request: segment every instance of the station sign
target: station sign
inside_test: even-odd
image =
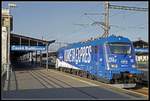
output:
[[[45,51],[46,50],[46,46],[33,46],[19,45],[11,45],[11,51]]]
[[[148,48],[135,48],[135,52],[148,53]]]

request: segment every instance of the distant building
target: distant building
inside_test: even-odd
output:
[[[148,42],[146,42],[142,40],[137,40],[139,41],[133,41],[133,44],[135,48],[148,48]]]
[[[149,51],[149,49],[148,51],[149,46],[148,42],[146,42],[142,40],[137,40],[139,41],[134,41],[133,44],[135,49],[136,55],[136,60],[138,64],[142,64],[141,67],[143,64],[147,64],[148,66],[148,62],[149,56],[148,57]]]

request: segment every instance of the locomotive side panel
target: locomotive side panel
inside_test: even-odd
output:
[[[137,79],[141,80],[140,79],[142,75],[142,72],[136,69],[134,64],[135,64],[134,58],[135,58],[134,50],[132,46],[132,42],[127,38],[121,37],[111,36],[107,38],[102,38],[83,43],[76,43],[63,48],[59,49],[58,53],[58,58],[56,64],[56,68],[63,67],[75,69],[80,71],[84,71],[96,76],[98,78],[103,79],[102,81],[110,83],[126,83],[124,84],[132,83],[136,83]],[[130,85],[133,86],[135,85]]]

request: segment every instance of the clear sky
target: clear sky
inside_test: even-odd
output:
[[[16,3],[17,7],[12,9],[11,8],[11,13],[13,16],[14,23],[14,27],[13,32],[16,33],[23,35],[31,36],[37,38],[42,38],[42,37],[47,40],[52,40],[54,39],[60,42],[69,42],[67,43],[77,42],[85,39],[89,39],[91,37],[95,37],[99,35],[102,35],[104,31],[103,30],[99,25],[92,26],[91,24],[95,21],[103,22],[104,20],[104,15],[103,17],[104,9],[104,3],[103,1],[99,2],[94,1],[94,2],[90,1],[82,2],[49,2],[48,1],[42,2],[43,1],[36,2],[32,1],[28,2],[26,1],[22,2],[17,1],[13,2]],[[112,26],[110,30],[110,34],[119,35],[121,35],[127,37],[133,41],[138,40],[139,36],[143,40],[148,42],[148,12],[144,12],[130,11],[120,10],[110,9],[110,17],[109,19]],[[118,2],[114,2],[110,1],[110,4],[126,6],[148,8],[148,2],[144,1],[134,2],[135,1],[129,2],[122,1]],[[2,2],[2,7],[6,8],[7,7],[8,1]],[[97,13],[97,15],[84,15],[84,13]],[[83,24],[84,26],[79,25],[79,24]]]

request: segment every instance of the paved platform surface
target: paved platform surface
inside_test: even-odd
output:
[[[136,96],[132,96],[129,94],[123,93],[118,91],[114,91],[112,90],[96,84],[82,80],[64,73],[51,69],[47,70],[43,68],[32,68],[20,69],[12,71],[11,77],[9,81],[5,81],[5,83],[8,83],[8,86],[4,86],[4,88],[2,92],[2,99],[100,99],[104,100],[108,99],[113,100],[117,99],[118,100],[139,99],[145,99],[144,97]]]

